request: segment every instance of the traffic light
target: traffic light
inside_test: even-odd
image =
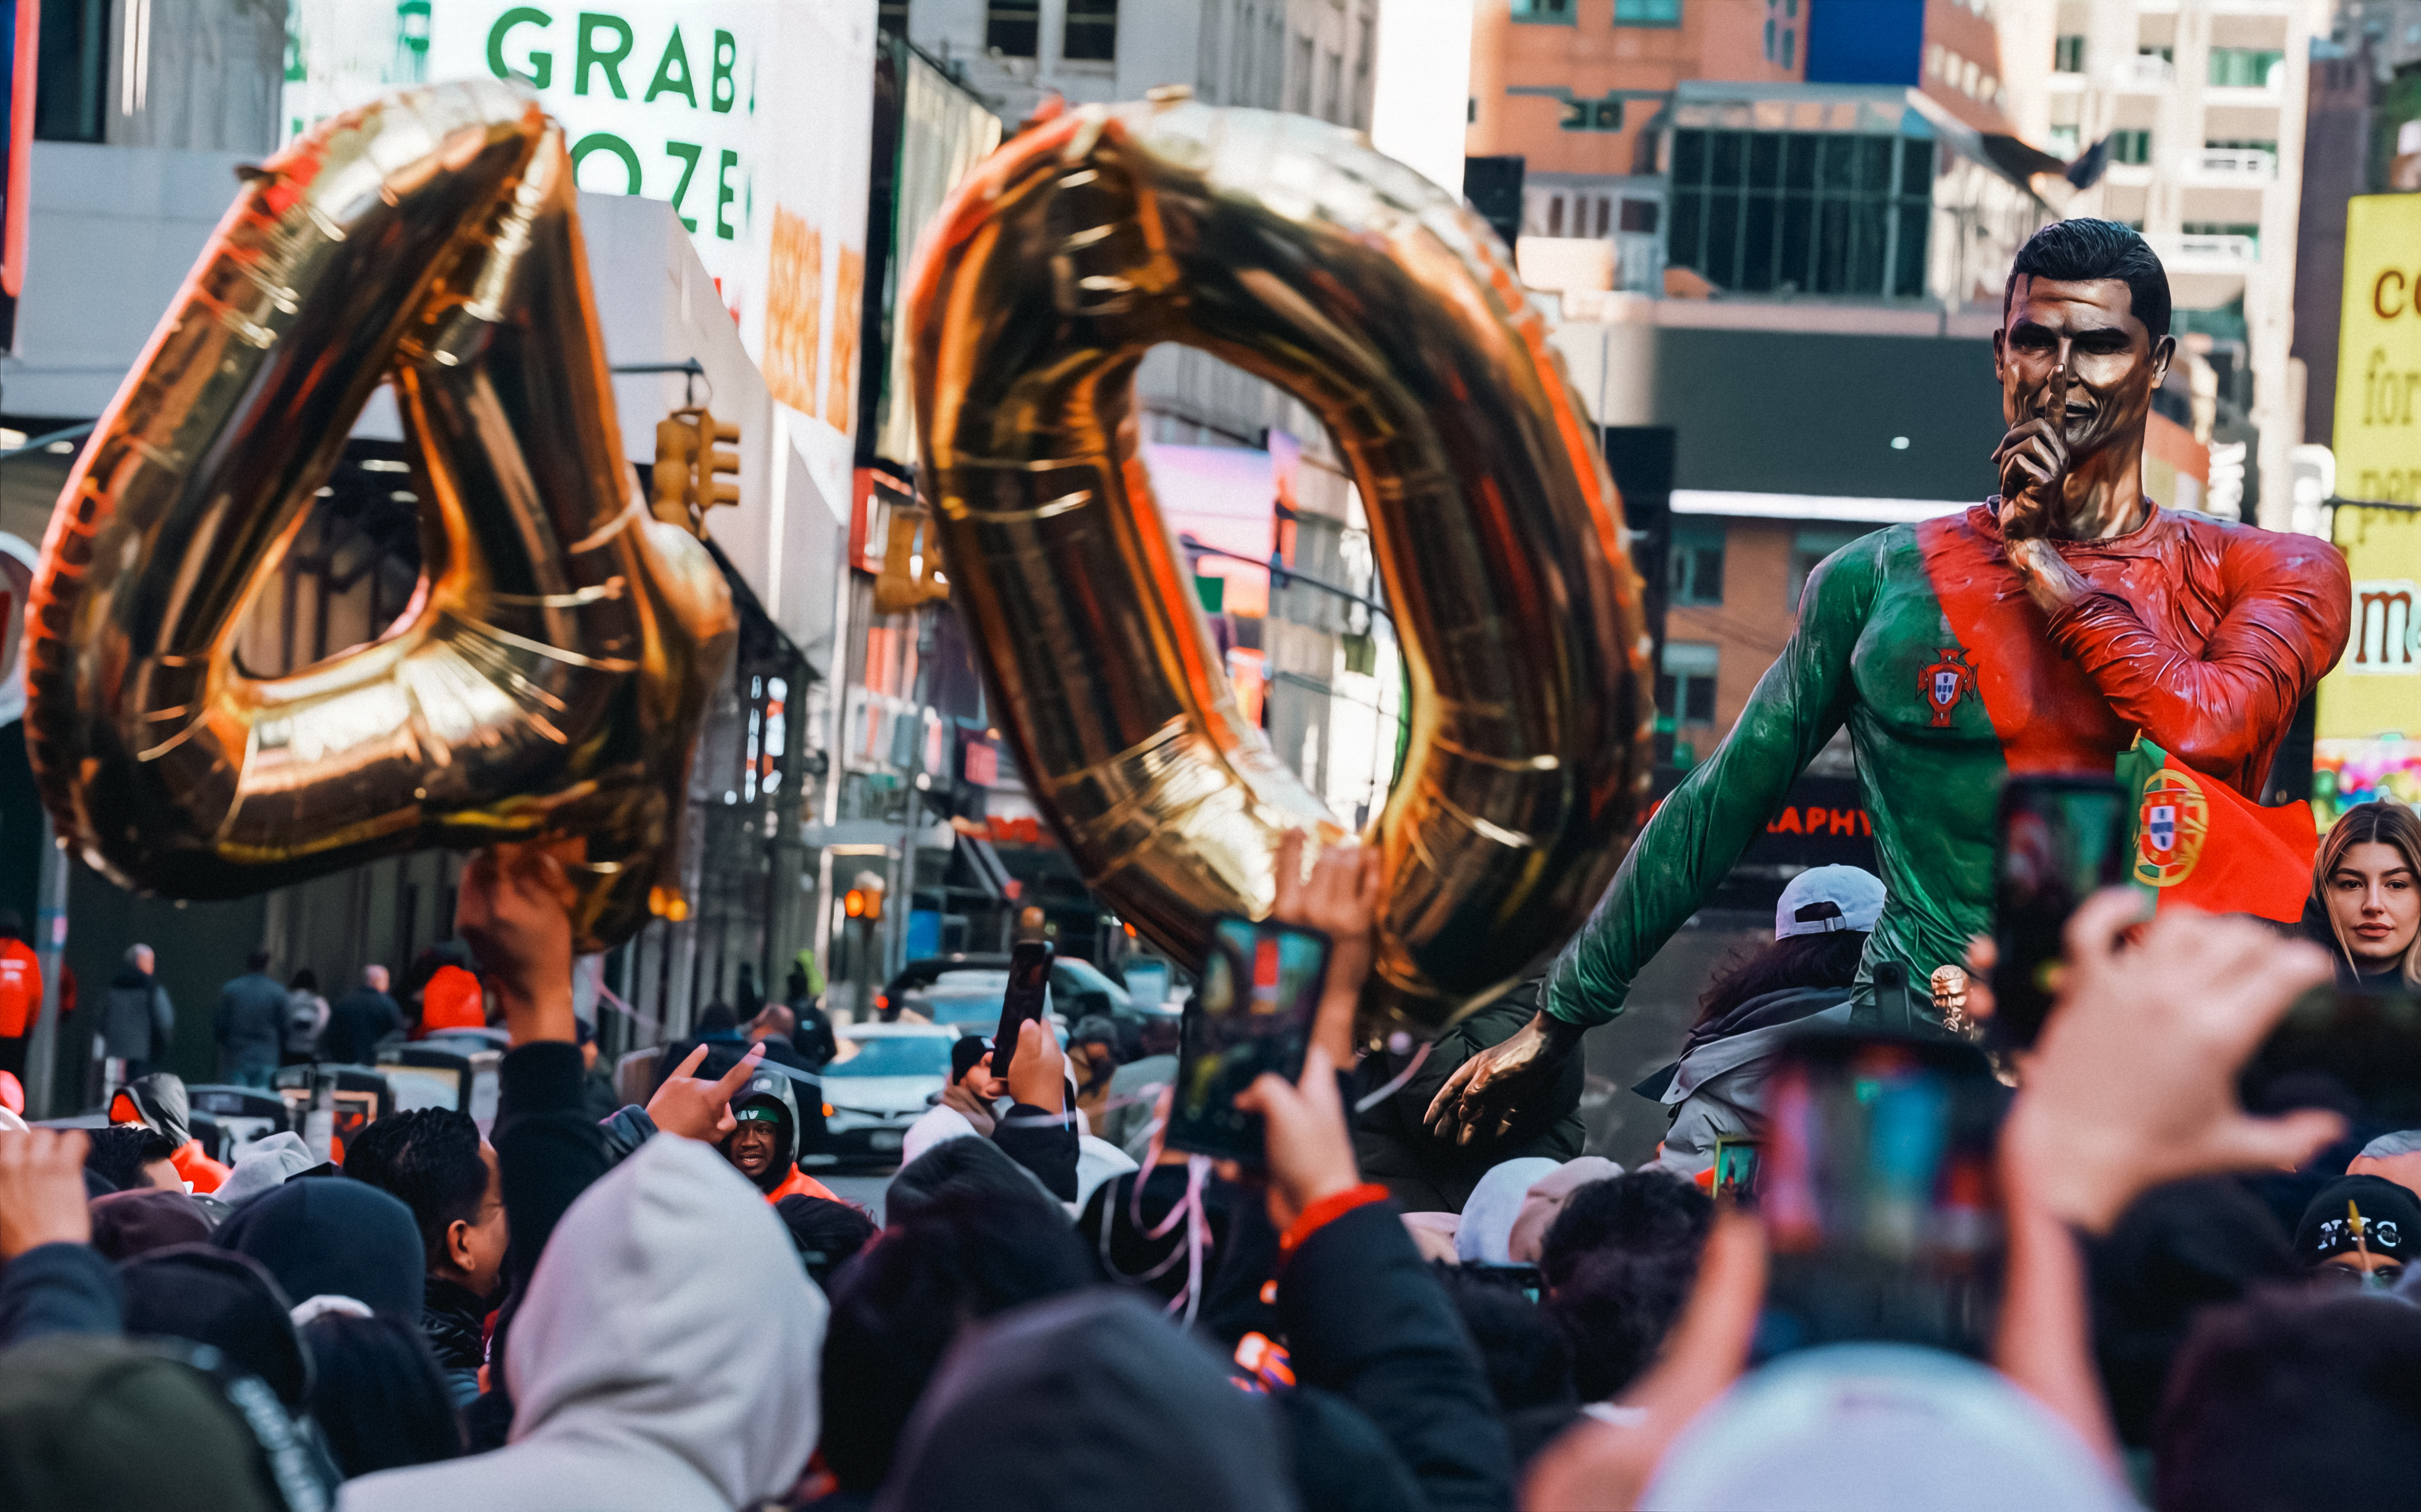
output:
[[[868,871],[860,873],[843,897],[844,912],[850,918],[876,922],[882,920],[885,888],[884,881],[879,874]]]
[[[706,534],[705,511],[717,505],[737,505],[741,496],[737,479],[742,461],[737,452],[719,449],[721,444],[739,441],[739,427],[716,420],[704,406],[689,406],[674,412],[657,426],[656,458],[651,475],[651,509],[656,518],[702,537]]]

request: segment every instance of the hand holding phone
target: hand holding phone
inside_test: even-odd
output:
[[[2000,801],[1995,874],[1995,962],[1991,980],[1994,1012],[1987,1026],[1989,1042],[2007,1049],[2030,1047],[2053,1005],[2054,977],[2070,916],[2093,893],[2125,880],[2128,831],[2126,807],[2116,782],[2106,777],[2019,776],[2008,779]]]
[[[1186,1011],[1179,1065],[1165,1143],[1170,1146],[1260,1165],[1264,1160],[1262,1121],[1257,1113],[1237,1107],[1237,1097],[1267,1072],[1291,1083],[1300,1078],[1317,1008],[1324,989],[1331,942],[1317,931],[1228,916],[1216,920],[1200,988]]]
[[[1902,1036],[1810,1033],[1788,1042],[1768,1087],[1769,1130],[1757,1161],[1754,1192],[1773,1249],[1767,1346],[1778,1350],[1847,1341],[1902,1341],[1981,1356],[1989,1348],[2000,1296],[2004,1224],[1993,1147],[2007,1096],[1981,1052],[1963,1043]]]
[[[1039,1021],[1044,1013],[1054,948],[1049,942],[1027,942],[1017,944],[1012,954],[1001,1017],[993,1039],[992,1074],[1007,1085],[1018,1051],[1020,1031],[1024,1023]]]
[[[1298,1081],[1291,1083],[1267,1072],[1237,1095],[1237,1105],[1262,1122],[1270,1179],[1266,1198],[1273,1225],[1283,1235],[1311,1205],[1352,1188],[1361,1180],[1332,1062],[1315,1047],[1305,1053]]]

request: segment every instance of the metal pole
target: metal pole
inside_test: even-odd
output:
[[[70,858],[45,809],[40,851],[35,944],[43,983],[42,998],[28,1050],[26,1096],[28,1115],[38,1119],[51,1116],[59,1041],[62,1032],[59,1008],[68,923],[67,914]]]

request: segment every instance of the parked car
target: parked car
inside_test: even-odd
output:
[[[821,1145],[801,1157],[802,1165],[832,1165],[853,1161],[897,1160],[908,1126],[929,1108],[946,1083],[955,1032],[935,1025],[877,1022],[838,1026],[836,1031],[837,1057],[822,1068],[826,1136]]]
[[[912,960],[886,986],[874,1004],[879,1014],[897,1008],[917,1014],[937,1025],[945,1024],[982,1033],[998,1022],[1002,996],[1006,989],[1010,958],[998,954],[968,954]],[[1047,1002],[1064,1025],[1092,1014],[1136,1020],[1169,1011],[1163,1007],[1136,1008],[1126,988],[1088,961],[1071,957],[1054,958]]]

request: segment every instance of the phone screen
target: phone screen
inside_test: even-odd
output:
[[[2000,1296],[2004,1245],[2003,1213],[1992,1150],[2007,1096],[1981,1052],[1964,1043],[1888,1036],[1810,1034],[1787,1044],[1768,1089],[1769,1128],[1756,1162],[1755,1204],[1763,1218],[1773,1255],[1758,1349],[1768,1355],[1820,1344],[1853,1341],[1907,1342],[1982,1356],[1989,1348]]]
[[[2021,777],[2008,779],[2000,804],[1995,878],[1995,939],[1998,956],[1991,979],[1996,1006],[1988,1030],[1995,1046],[2021,1048],[2033,1044],[2053,1004],[2052,973],[2062,956],[2064,928],[2075,909],[2095,891],[2124,881],[2129,818],[2116,783],[2102,777]]]
[[[1753,1195],[1757,1180],[1760,1141],[1717,1136],[1712,1173],[1712,1194],[1719,1199],[1729,1197],[1745,1199]]]
[[[1180,1062],[1166,1142],[1169,1146],[1259,1164],[1264,1161],[1261,1117],[1234,1108],[1234,1098],[1266,1071],[1292,1081],[1300,1077],[1314,1014],[1323,988],[1331,942],[1318,931],[1224,916],[1216,922],[1199,989],[1185,1014]]]
[[[1017,1050],[1019,1030],[1025,1021],[1039,1020],[1044,1013],[1054,949],[1048,942],[1027,942],[1017,944],[1012,954],[1002,1013],[993,1040],[992,1074],[1005,1082]]]

